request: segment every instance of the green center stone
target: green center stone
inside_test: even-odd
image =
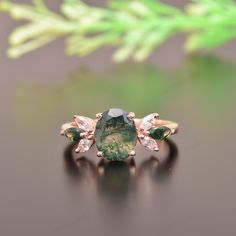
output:
[[[135,124],[133,120],[128,120],[128,113],[120,109],[114,109],[114,108],[106,111],[102,114],[102,118],[97,122],[95,133],[95,139],[98,150],[101,151],[106,159],[114,161],[121,161],[127,158],[132,150],[134,150],[137,140],[137,134]]]

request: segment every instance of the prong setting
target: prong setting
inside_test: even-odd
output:
[[[101,158],[102,156],[103,158],[103,154],[100,150],[98,153],[97,151],[97,157]]]
[[[151,131],[146,131],[144,132],[145,136],[149,136],[150,132]]]
[[[135,117],[135,113],[134,112],[130,112],[127,117],[128,117],[129,120],[133,120]]]
[[[136,154],[134,150],[132,150],[129,154],[129,156],[134,157]]]
[[[140,139],[144,139],[145,137],[145,135],[143,134],[138,134],[138,138]]]
[[[102,113],[97,113],[96,116],[97,120],[100,120],[102,117]]]
[[[80,137],[83,138],[87,137],[88,133],[89,132],[84,132],[80,134]]]
[[[93,134],[89,134],[87,137],[88,139],[93,140],[94,139],[94,135]]]
[[[155,113],[153,114],[155,119],[159,117],[159,114],[157,113]]]

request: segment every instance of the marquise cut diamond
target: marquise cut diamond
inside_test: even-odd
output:
[[[140,143],[147,149],[153,151],[158,151],[158,146],[157,142],[153,139],[147,136],[143,137],[145,138],[140,139]]]
[[[93,121],[91,118],[90,118],[82,116],[75,116],[75,119],[74,119],[79,128],[85,131],[92,131],[94,129],[95,125],[94,119]]]
[[[140,130],[148,131],[149,130],[153,127],[155,121],[158,116],[158,114],[156,113],[152,113],[154,114],[151,114],[143,118],[142,120],[139,129],[140,127]]]
[[[94,141],[89,139],[83,138],[85,139],[81,139],[76,149],[76,152],[85,152],[89,150],[92,145],[93,145]]]

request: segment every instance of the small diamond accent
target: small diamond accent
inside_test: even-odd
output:
[[[94,120],[91,119],[87,117],[80,116],[76,116],[75,119],[75,121],[79,128],[85,131],[90,131],[94,130],[95,124]]]
[[[156,151],[158,150],[158,146],[157,142],[153,139],[147,136],[145,137],[141,139],[140,138],[140,143],[147,149],[149,150]]]
[[[76,149],[76,152],[84,152],[88,151],[93,144],[94,142],[93,140],[87,139],[86,138],[81,140],[80,141]]]
[[[152,127],[155,121],[158,116],[158,114],[156,113],[152,113],[154,114],[151,114],[143,118],[140,125],[139,129],[146,131],[150,130]]]

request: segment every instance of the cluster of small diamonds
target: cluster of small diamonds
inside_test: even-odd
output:
[[[149,130],[153,128],[154,127],[154,123],[159,116],[157,113],[153,113],[143,118],[140,123],[138,127],[138,133],[139,141],[146,149],[154,151],[158,151],[159,150],[157,142],[153,138],[149,137]]]

